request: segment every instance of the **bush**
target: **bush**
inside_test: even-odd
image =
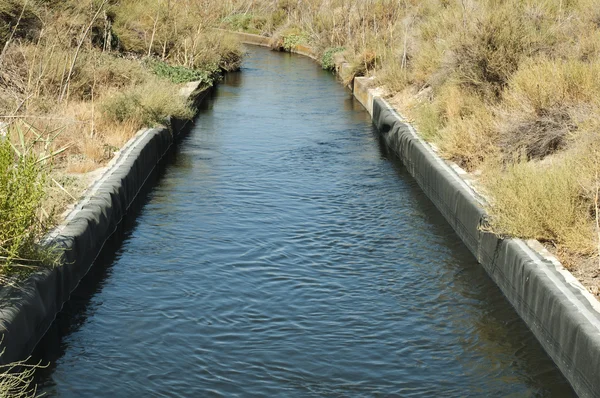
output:
[[[28,154],[17,156],[7,137],[0,137],[0,264],[3,272],[10,271],[13,266],[31,267],[50,260],[50,252],[39,247],[37,243],[46,231],[40,219],[41,206],[44,195],[44,188],[46,172],[42,168],[36,157]]]
[[[307,43],[308,38],[307,38],[306,34],[302,33],[291,33],[283,36],[283,41],[282,48],[286,51],[291,51],[299,45]]]
[[[131,124],[138,128],[145,126],[151,127],[165,122],[167,116],[171,116],[183,119],[189,119],[193,117],[194,113],[186,101],[179,93],[177,87],[163,84],[157,78],[146,83],[112,95],[105,98],[101,106],[103,118],[110,122],[125,123]]]
[[[600,89],[600,63],[596,61],[591,63],[577,60],[566,61],[543,58],[536,58],[525,61],[510,80],[508,88],[505,92],[500,125],[503,151],[507,157],[516,152],[524,151],[528,159],[540,159],[567,147],[568,141],[589,119],[597,116],[598,105],[595,99]]]
[[[333,48],[328,48],[323,54],[322,58],[321,59],[321,64],[323,69],[331,71],[335,70],[335,64],[334,55],[338,53],[345,51],[345,47],[331,47]]]
[[[468,26],[464,33],[457,35],[451,45],[451,50],[454,57],[452,67],[455,75],[459,82],[485,95],[498,96],[507,83],[513,72],[517,70],[520,60],[531,52],[524,27],[518,11],[514,12],[510,7],[505,6],[497,9],[487,11]]]
[[[217,70],[201,70],[193,69],[182,66],[176,66],[170,65],[165,62],[154,60],[156,61],[149,61],[148,63],[153,73],[159,77],[167,79],[176,84],[194,81],[199,81],[208,85],[212,85],[217,74]]]
[[[490,211],[492,228],[500,234],[538,240],[582,254],[593,254],[595,248],[593,226],[590,219],[589,206],[581,200],[582,188],[579,181],[581,168],[574,160],[556,158],[554,162],[541,163],[537,162],[516,162],[507,166],[501,173],[497,165],[492,172],[486,173],[485,186],[493,199]]]

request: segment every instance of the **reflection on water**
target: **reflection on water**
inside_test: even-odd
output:
[[[76,293],[38,349],[37,358],[53,360],[53,367],[37,375],[48,396],[74,397],[125,396],[537,396],[572,396],[571,389],[510,306],[403,168],[380,143],[366,113],[333,78],[306,59],[253,48],[241,73],[230,74],[203,106],[196,124],[134,222],[124,229],[115,255],[101,259]]]

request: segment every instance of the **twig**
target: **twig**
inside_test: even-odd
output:
[[[73,200],[77,200],[77,198],[76,198],[69,192],[59,183],[53,178],[51,178],[54,183],[63,191],[69,195]]]
[[[104,7],[108,0],[104,0],[98,8],[92,19],[83,34],[80,40],[76,49],[75,54],[65,81],[59,100],[60,103],[67,92],[72,74],[73,74],[74,69],[79,53],[87,35],[93,24]]]
[[[95,131],[95,125],[94,121],[95,115],[95,102],[94,93],[96,85],[96,56],[94,53],[93,72],[93,83],[91,91],[91,126],[90,137],[94,139]]]
[[[156,16],[154,20],[154,24],[150,42],[148,49],[148,53],[147,56],[150,57],[156,31],[159,15],[160,8],[158,7],[157,9]]]
[[[72,123],[87,123],[92,119],[84,120],[78,120],[71,118],[53,117],[49,116],[45,116],[27,115],[26,118],[42,119],[49,120],[57,120],[68,121]],[[22,115],[0,115],[0,119],[21,119],[26,117]]]
[[[21,21],[25,11],[28,1],[29,0],[27,0],[23,3],[23,7],[15,25],[12,30],[11,34],[7,40],[0,54],[0,67],[2,64],[3,59],[5,53],[15,34]]]

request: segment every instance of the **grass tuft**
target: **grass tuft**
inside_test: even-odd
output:
[[[218,70],[199,70],[176,65],[169,65],[168,63],[156,60],[148,61],[148,65],[156,76],[166,79],[176,84],[184,83],[194,81],[198,81],[211,86],[218,75]]]
[[[32,153],[22,151],[18,154],[16,147],[11,144],[8,137],[0,137],[0,273],[5,273],[16,270],[22,272],[26,271],[37,265],[54,265],[57,260],[52,249],[40,247],[39,242],[47,231],[47,227],[42,220],[42,203],[45,196],[45,188],[47,172],[43,167],[39,157]],[[24,133],[19,131],[23,146],[30,147],[25,141]]]
[[[321,64],[323,69],[331,71],[335,70],[336,64],[335,66],[335,61],[334,56],[339,53],[345,51],[345,47],[332,47],[325,50],[321,58]]]
[[[493,199],[490,209],[492,229],[503,235],[535,239],[549,243],[554,246],[587,255],[592,255],[595,250],[593,225],[591,221],[589,203],[581,200],[582,186],[578,181],[581,168],[572,160],[556,159],[548,163],[517,161],[506,166],[502,172],[486,173],[485,184]]]
[[[166,87],[157,79],[138,86],[136,86],[124,91],[118,92],[106,97],[100,107],[103,117],[106,121],[116,123],[128,123],[137,129],[146,126],[150,127],[164,123],[169,115],[177,118],[186,119],[192,118],[194,113],[184,98],[180,97],[177,87]]]

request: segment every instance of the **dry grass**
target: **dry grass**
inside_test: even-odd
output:
[[[235,12],[237,5],[214,3],[210,7],[193,0],[172,1],[126,0],[117,2],[105,0],[56,1],[0,0],[0,122],[10,141],[22,152],[26,149],[33,158],[43,159],[45,198],[36,201],[35,216],[46,226],[59,221],[59,215],[80,196],[87,184],[84,174],[106,164],[121,147],[142,127],[165,123],[168,115],[180,118],[191,118],[194,112],[179,93],[180,83],[199,76],[206,85],[212,84],[221,72],[238,69],[242,55],[239,43],[231,36],[218,34],[209,28],[221,20],[229,6]],[[18,241],[10,237],[0,242],[0,250],[12,250],[9,243]],[[177,70],[177,82],[163,72]],[[162,66],[160,70],[151,66],[158,63]],[[10,166],[3,173],[10,174]]]
[[[164,65],[180,65],[203,75],[209,85],[221,70],[233,70],[239,67],[241,56],[240,44],[230,36],[217,34],[208,28],[219,22],[229,6],[232,13],[239,5],[213,4],[208,8],[196,1],[163,1],[131,0],[116,2],[89,0],[58,2],[45,2],[18,0],[0,1],[0,117],[0,121],[11,123],[20,119],[25,121],[41,132],[60,131],[46,149],[51,151],[64,146],[69,148],[51,161],[58,167],[82,172],[103,164],[142,126],[162,123],[167,115],[185,118],[192,116],[192,111],[180,97],[177,84],[157,76],[143,59],[149,55],[162,60]]]
[[[157,80],[136,57],[149,55],[169,64],[212,71],[237,68],[241,52],[236,42],[209,29],[218,26],[271,35],[282,49],[306,41],[320,56],[334,48],[344,47],[344,56],[351,66],[345,82],[359,75],[376,75],[390,93],[413,93],[414,99],[404,111],[411,115],[425,138],[435,143],[445,156],[470,170],[483,169],[491,197],[522,197],[517,189],[528,177],[547,184],[558,181],[568,159],[579,164],[594,164],[596,155],[582,149],[600,127],[600,102],[597,98],[600,86],[600,11],[593,0],[505,0],[473,0],[451,1],[423,0],[370,0],[228,1],[205,3],[191,0],[171,1],[130,0],[107,4],[104,12],[93,18],[100,2],[88,0],[24,8],[22,24],[14,28],[25,1],[7,0],[0,13],[5,23],[0,32],[3,42],[11,41],[4,51],[0,79],[0,105],[5,113],[31,116],[58,112],[70,120],[63,135],[57,138],[54,148],[74,143],[62,156],[71,171],[86,170],[102,163],[141,126],[160,122],[166,113],[190,115],[184,104],[171,101],[176,89],[165,89],[165,96],[156,94]],[[512,205],[493,208],[498,220],[514,218],[513,229],[504,221],[495,227],[518,236],[543,236],[530,231]],[[561,188],[570,199],[588,210],[582,213],[586,226],[594,219],[587,190]],[[587,250],[566,235],[569,228],[555,228],[544,240],[570,247],[574,253]],[[539,202],[547,200],[552,189],[530,189]],[[57,128],[57,123],[37,122],[43,130]],[[106,49],[136,55],[132,58],[115,56]],[[575,175],[576,186],[587,186],[582,175]],[[492,182],[505,179],[505,185]],[[91,26],[86,37],[85,26]]]
[[[502,136],[501,144],[506,155],[523,149],[529,159],[540,158],[566,148],[569,141],[580,135],[591,133],[586,128],[600,109],[596,97],[600,89],[600,64],[597,60],[593,62],[586,62],[578,60],[552,60],[545,58],[529,59],[522,64],[519,70],[512,78],[504,94],[499,130]]]
[[[550,162],[516,162],[507,166],[501,174],[497,173],[497,166],[492,173],[486,173],[486,185],[493,194],[493,202],[490,210],[493,229],[502,234],[536,239],[549,243],[553,246],[586,255],[593,255],[596,247],[594,230],[590,214],[589,202],[581,199],[582,187],[579,181],[581,166],[569,159],[554,159]]]

